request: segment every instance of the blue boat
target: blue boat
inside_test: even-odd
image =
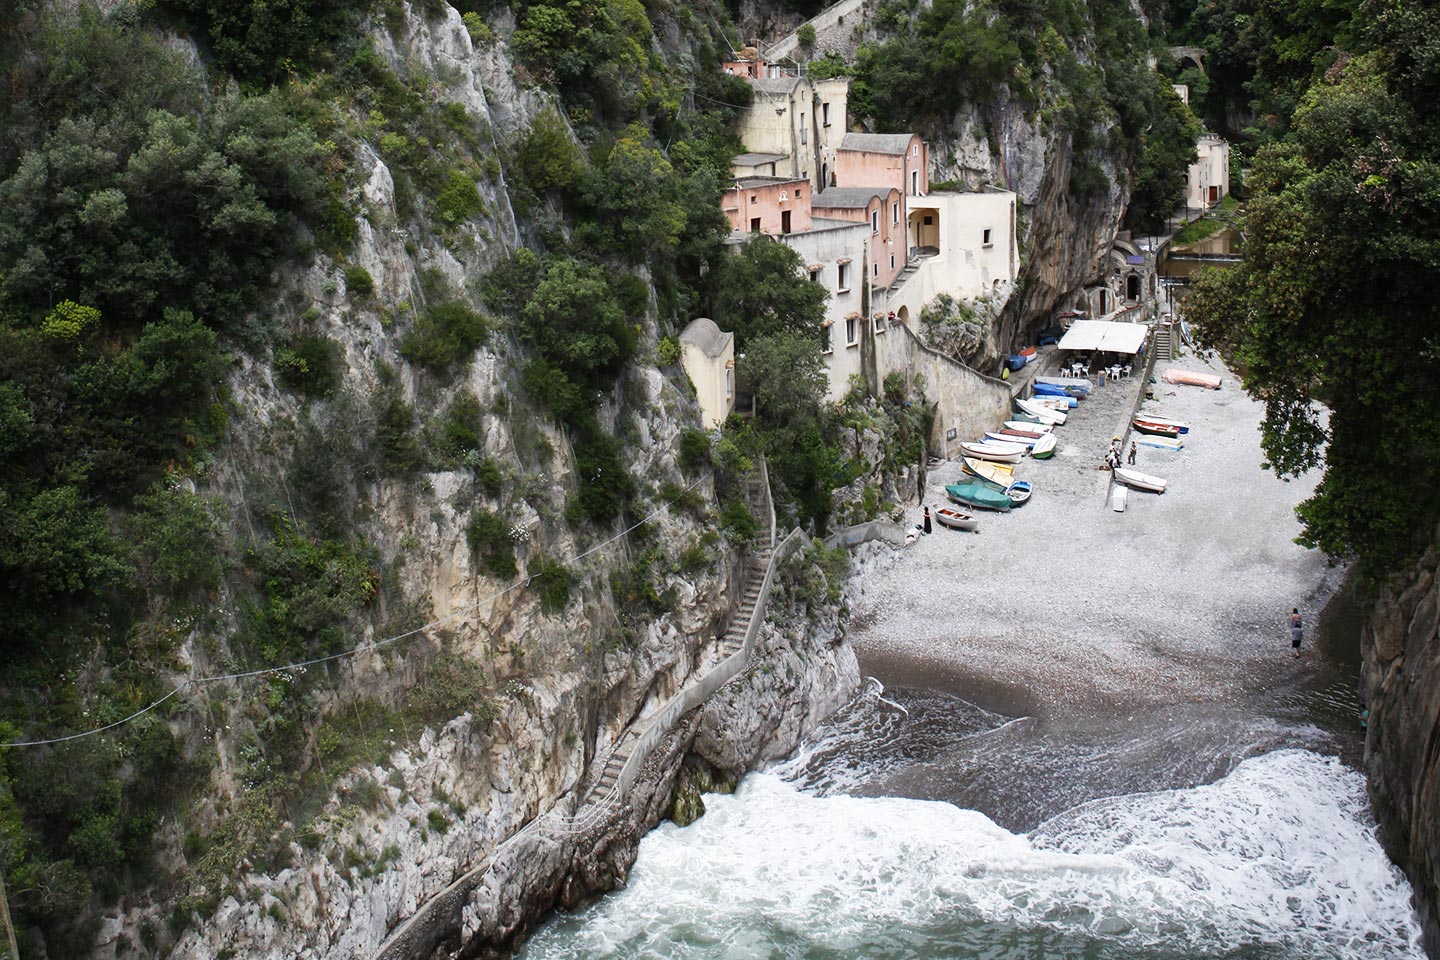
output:
[[[1037,382],[1032,385],[1033,394],[1037,396],[1046,396],[1064,398],[1071,400],[1071,407],[1075,406],[1080,397],[1088,396],[1088,392],[1082,392],[1070,387],[1042,382]]]
[[[1011,484],[1006,490],[1006,495],[1010,498],[1012,505],[1018,507],[1029,501],[1032,491],[1031,485],[1028,481],[1019,480]]]

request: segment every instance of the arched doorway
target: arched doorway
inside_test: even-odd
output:
[[[1126,284],[1126,299],[1130,301],[1138,301],[1141,296],[1141,284],[1139,276],[1135,274],[1131,274],[1127,277]]]
[[[908,326],[910,316],[908,306],[901,306],[897,312],[896,317],[901,324]]]

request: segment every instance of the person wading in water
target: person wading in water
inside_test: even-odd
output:
[[[1297,608],[1292,608],[1292,612],[1288,619],[1292,648],[1296,659],[1302,655],[1300,649],[1303,636],[1302,620]]]

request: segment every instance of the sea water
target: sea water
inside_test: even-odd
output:
[[[745,778],[736,794],[706,796],[707,814],[684,830],[666,823],[643,840],[628,886],[573,914],[558,914],[519,952],[525,960],[572,958],[1091,958],[1095,960],[1422,958],[1407,882],[1380,850],[1361,775],[1334,755],[1334,739],[1316,726],[1258,715],[1165,711],[1099,730],[1040,730],[1032,721],[992,713],[949,695],[923,690],[860,698],[783,763]],[[956,800],[956,783],[977,791]]]

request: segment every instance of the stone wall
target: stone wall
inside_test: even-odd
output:
[[[1440,583],[1437,579],[1440,547],[1433,546],[1411,570],[1392,579],[1378,596],[1362,635],[1363,693],[1370,712],[1366,748],[1366,762],[1370,793],[1386,849],[1410,878],[1429,953],[1434,957],[1440,947],[1440,816],[1440,669]]]

